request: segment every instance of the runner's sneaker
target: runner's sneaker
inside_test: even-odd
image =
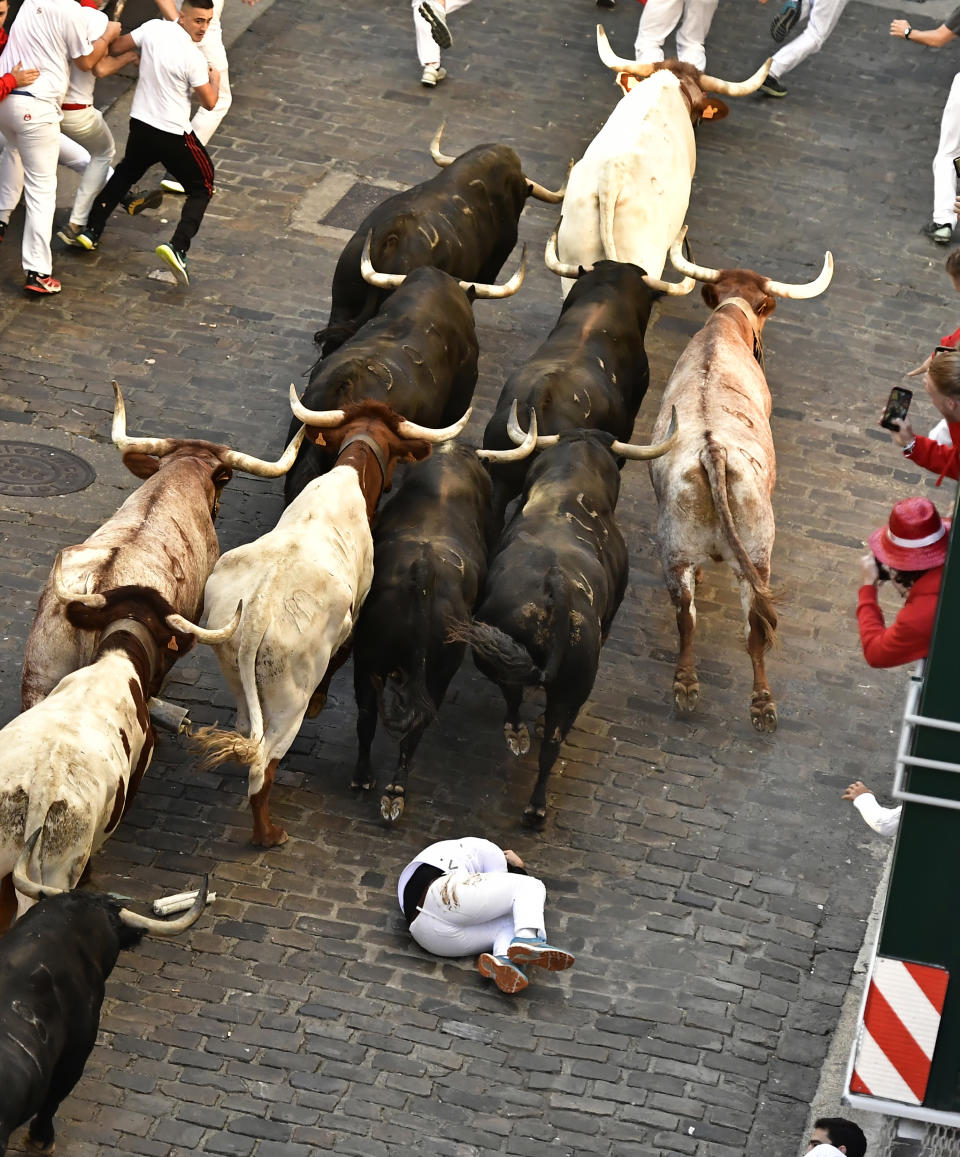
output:
[[[129,215],[137,215],[146,209],[156,209],[162,205],[163,197],[163,188],[157,188],[149,190],[136,189],[130,190],[121,202]]]
[[[74,243],[78,246],[90,251],[97,250],[99,242],[99,236],[92,233],[87,227],[76,233],[74,239]]]
[[[543,938],[525,938],[515,937],[511,942],[507,951],[508,958],[514,963],[538,966],[550,971],[561,971],[569,968],[575,963],[575,957],[570,953],[550,945]]]
[[[166,262],[174,271],[177,276],[185,285],[189,285],[189,280],[186,257],[184,253],[174,250],[170,244],[162,244],[155,249],[157,256]]]
[[[419,7],[419,13],[428,24],[434,40],[441,49],[449,49],[452,44],[452,37],[445,18],[445,13],[442,7],[433,0],[424,0]]]
[[[596,0],[597,7],[608,9],[613,9],[615,6],[615,0]]]
[[[160,183],[162,190],[174,194],[185,195],[185,191],[184,186],[171,175],[167,173]]]
[[[67,245],[73,247],[86,248],[86,246],[82,246],[78,238],[83,231],[83,227],[79,228],[68,222],[57,231],[57,237]]]
[[[53,295],[61,292],[61,283],[51,275],[43,275],[36,271],[27,270],[24,288],[26,292],[41,295]]]
[[[772,21],[770,31],[772,39],[778,44],[782,43],[800,18],[800,0],[786,0],[780,12]]]
[[[423,68],[421,79],[421,84],[426,87],[434,87],[447,76],[447,72],[441,65],[428,65]]]
[[[939,244],[947,244],[952,240],[953,232],[953,227],[948,223],[941,224],[931,220],[927,225],[923,226],[921,233]]]
[[[7,228],[8,223],[6,222],[0,221],[0,242],[2,242],[4,238]]]
[[[529,982],[522,968],[514,963],[507,957],[494,955],[490,953],[482,953],[478,960],[478,970],[483,977],[492,978],[500,991],[511,994],[521,991],[527,987]]]
[[[779,79],[771,73],[761,85],[760,89],[765,95],[777,98],[782,98],[787,96],[787,90]]]

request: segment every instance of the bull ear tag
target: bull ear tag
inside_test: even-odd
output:
[[[716,106],[712,103],[708,103],[703,110],[702,115],[701,113],[703,119],[714,119],[718,111]]]
[[[616,83],[623,89],[624,93],[629,93],[637,84],[641,83],[640,79],[630,73],[624,72],[619,72],[616,76]]]
[[[170,639],[167,645],[167,649],[172,651],[177,652],[179,649],[175,635],[171,635]]]

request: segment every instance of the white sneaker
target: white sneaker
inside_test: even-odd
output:
[[[165,191],[170,193],[184,195],[185,190],[182,184],[172,177],[165,176],[160,183],[161,188]]]
[[[421,79],[421,84],[426,87],[434,87],[447,76],[447,72],[441,65],[428,65],[423,68]]]

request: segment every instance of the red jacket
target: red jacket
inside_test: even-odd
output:
[[[937,485],[939,486],[944,476],[954,479],[960,478],[960,462],[957,449],[960,444],[960,422],[947,422],[953,444],[946,447],[927,437],[917,435],[913,448],[907,457],[912,461],[938,475]]]
[[[12,72],[0,76],[0,100],[4,99],[11,91],[17,87],[16,81]],[[0,28],[0,52],[5,47],[8,37],[7,33],[4,28]]]
[[[870,667],[887,668],[912,662],[927,657],[930,645],[944,567],[942,565],[932,569],[916,581],[908,593],[905,603],[890,627],[886,629],[884,618],[878,602],[876,587],[872,584],[860,586],[856,613],[864,656]]]

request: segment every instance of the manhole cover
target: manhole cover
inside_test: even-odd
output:
[[[40,497],[62,495],[82,490],[96,478],[95,472],[89,464],[79,457],[67,451],[41,444],[0,440],[0,494],[22,497]]]
[[[355,230],[370,212],[388,198],[396,195],[397,190],[369,184],[357,181],[333,207],[323,219],[323,224],[333,227]]]

